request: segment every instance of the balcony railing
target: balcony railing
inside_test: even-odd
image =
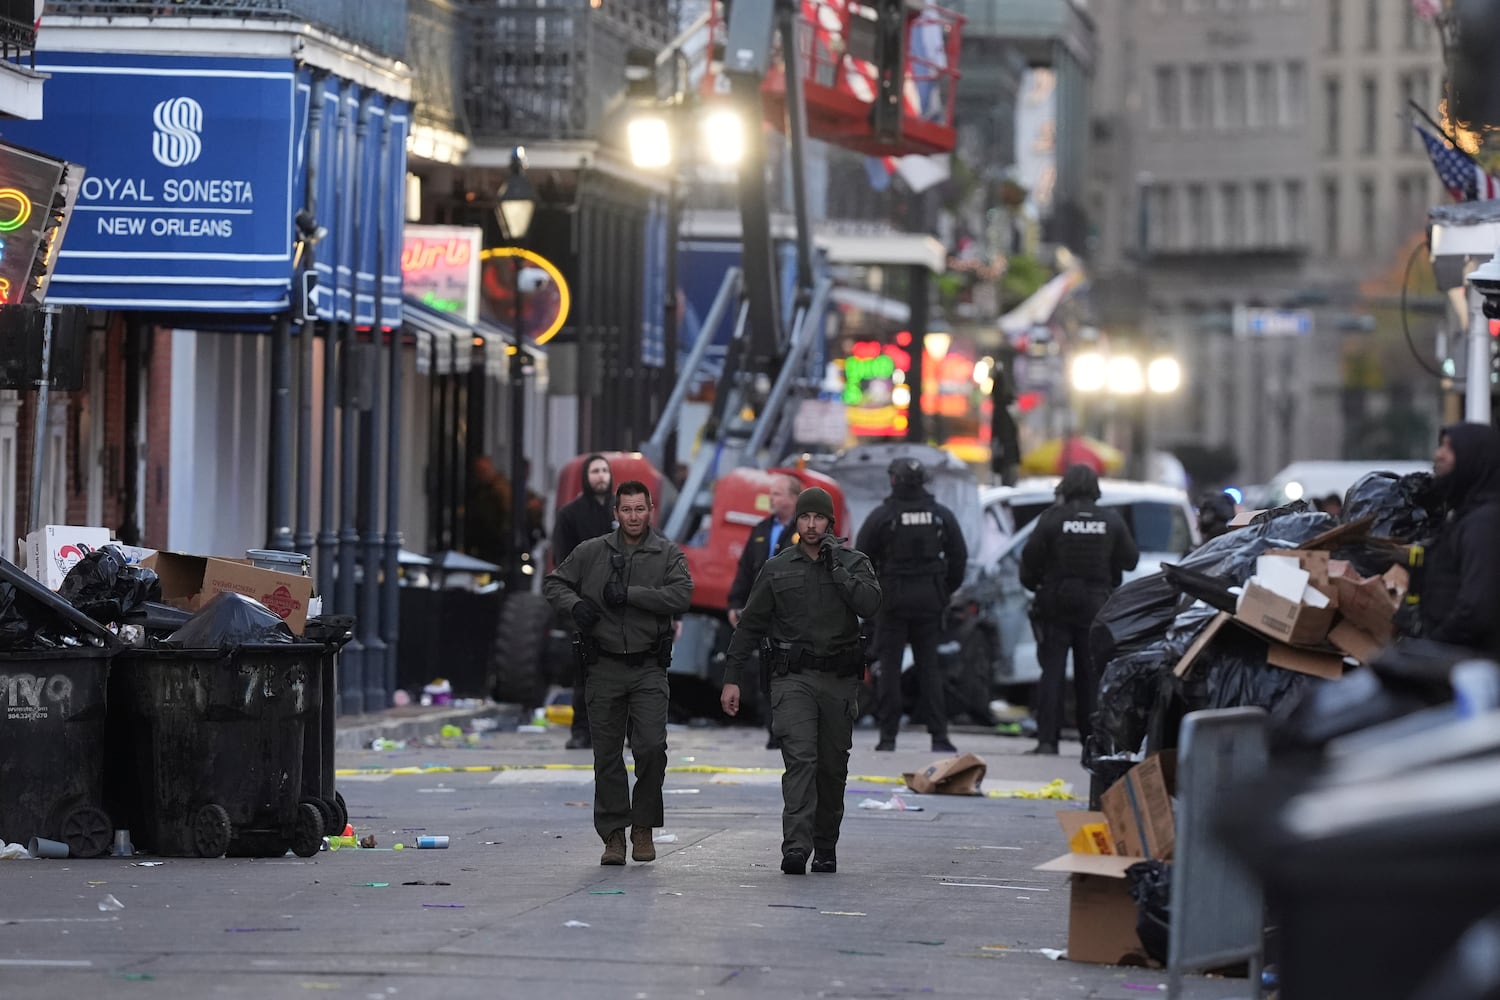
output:
[[[426,122],[459,132],[468,132],[462,113],[462,95],[460,90],[465,42],[462,29],[466,19],[451,0],[410,0],[406,60],[413,68],[413,99],[417,116]]]
[[[500,0],[499,4],[471,5],[466,62],[465,110],[475,139],[509,142],[518,139],[580,139],[597,137],[608,101],[623,90],[627,51],[632,47],[662,48],[677,33],[678,0],[638,0],[592,7],[587,0]]]
[[[36,38],[33,0],[0,0],[0,57],[8,62],[32,64]]]
[[[208,17],[305,22],[385,56],[405,59],[407,43],[407,6],[405,0],[156,0],[152,2],[134,2],[128,0],[45,0],[45,14],[54,16],[127,17],[157,17],[161,18]]]

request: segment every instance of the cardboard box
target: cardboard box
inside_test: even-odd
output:
[[[1109,831],[1108,819],[1103,812],[1063,810],[1057,813],[1057,817],[1068,840],[1070,853],[1097,855],[1114,855],[1120,853],[1116,848]]]
[[[1112,842],[1122,856],[1171,860],[1175,845],[1175,822],[1172,797],[1175,792],[1175,753],[1171,750],[1153,754],[1134,767],[1105,791],[1101,799],[1101,806],[1107,821]]]
[[[221,591],[239,593],[259,601],[284,619],[294,634],[301,635],[305,626],[313,585],[309,578],[258,568],[242,560],[157,551],[142,564],[159,573],[164,602],[194,612]]]
[[[1385,649],[1389,643],[1374,636],[1348,619],[1344,619],[1334,626],[1329,635],[1329,640],[1342,652],[1362,663],[1367,663]]]
[[[1268,644],[1267,661],[1270,665],[1297,672],[1334,680],[1341,678],[1344,672],[1343,653],[1321,649],[1311,649],[1292,646],[1278,641],[1272,641]]]
[[[1366,578],[1361,577],[1350,568],[1343,569],[1332,579],[1338,590],[1340,611],[1344,618],[1383,644],[1393,641],[1395,634],[1393,619],[1405,596],[1409,583],[1409,574],[1403,566],[1391,566],[1383,576]]]
[[[60,587],[69,570],[87,554],[111,542],[110,530],[101,527],[54,525],[47,525],[27,535],[24,544],[26,573],[54,591]]]
[[[1246,510],[1238,512],[1228,523],[1228,527],[1232,530],[1249,526],[1254,519],[1260,515],[1266,513],[1268,509],[1263,509]]]
[[[1236,620],[1274,639],[1295,645],[1315,645],[1323,641],[1334,622],[1336,611],[1331,605],[1326,607],[1313,607],[1303,601],[1291,600],[1256,583],[1252,582],[1247,584],[1235,615]]]
[[[1070,853],[1038,866],[1035,870],[1067,873],[1071,875],[1067,953],[1069,960],[1102,964],[1147,966],[1155,964],[1146,953],[1136,931],[1137,913],[1125,871],[1142,858]]]
[[[919,772],[908,772],[901,775],[912,792],[922,794],[979,795],[981,782],[987,771],[987,763],[974,753],[964,753],[956,756],[940,759]]]

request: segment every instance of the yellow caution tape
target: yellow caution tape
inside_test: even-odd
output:
[[[411,766],[392,768],[348,768],[335,770],[336,776],[406,776],[457,773],[492,773],[530,771],[592,771],[593,764],[512,764],[451,766],[443,765]],[[1075,801],[1077,797],[1069,793],[1062,779],[1056,779],[1037,789],[993,790],[984,793],[987,797],[1044,800]],[[667,774],[781,775],[782,768],[694,765],[680,765],[666,767]],[[851,783],[905,785],[905,780],[898,776],[874,775],[850,775],[847,780]]]

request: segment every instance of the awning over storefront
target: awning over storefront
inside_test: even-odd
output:
[[[508,374],[506,359],[514,341],[510,329],[481,320],[471,325],[461,316],[434,309],[414,296],[403,296],[404,327],[416,337],[418,373],[442,375],[468,372],[477,359],[482,365],[487,376],[503,378]],[[528,344],[524,349],[535,365],[545,360],[545,349]],[[475,347],[483,349],[479,360],[474,357]]]

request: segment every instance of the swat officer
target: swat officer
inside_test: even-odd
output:
[[[864,658],[860,619],[874,615],[881,605],[881,589],[869,559],[834,536],[834,506],[828,491],[815,487],[800,492],[795,507],[798,542],[769,560],[754,583],[729,647],[720,704],[727,715],[736,716],[740,706],[740,680],[748,660],[757,647],[771,672],[770,691],[775,735],[779,738],[784,762],[782,872],[803,875],[811,851],[813,872],[836,872],[836,849],[844,808],[845,787]]]
[[[892,492],[868,517],[857,535],[856,548],[868,555],[877,571],[885,599],[876,634],[879,663],[877,715],[881,732],[876,751],[894,751],[902,717],[901,663],[906,645],[911,645],[919,690],[916,717],[927,725],[933,752],[957,752],[949,739],[943,675],[937,649],[942,631],[944,613],[953,592],[963,583],[967,560],[967,548],[956,516],[926,489],[927,471],[917,458],[903,457],[894,459],[887,468]]]
[[[1096,681],[1088,645],[1089,626],[1110,594],[1120,583],[1124,572],[1134,569],[1140,557],[1137,546],[1120,514],[1097,504],[1100,494],[1097,474],[1087,465],[1076,464],[1067,469],[1055,491],[1056,502],[1039,516],[1034,530],[1021,553],[1020,583],[1036,593],[1035,610],[1039,625],[1038,658],[1042,673],[1036,700],[1037,745],[1029,754],[1058,754],[1068,652],[1072,650],[1079,739],[1088,740]]]
[[[662,790],[667,758],[666,732],[673,617],[689,610],[693,586],[683,551],[651,528],[651,498],[646,485],[628,480],[617,488],[614,507],[618,530],[583,542],[543,581],[543,593],[558,613],[572,618],[586,647],[588,704],[595,773],[594,824],[605,845],[601,865],[625,865],[625,826],[631,825],[632,858],[641,863],[656,859],[651,830],[664,824]],[[632,799],[622,752],[628,726],[637,778]]]

